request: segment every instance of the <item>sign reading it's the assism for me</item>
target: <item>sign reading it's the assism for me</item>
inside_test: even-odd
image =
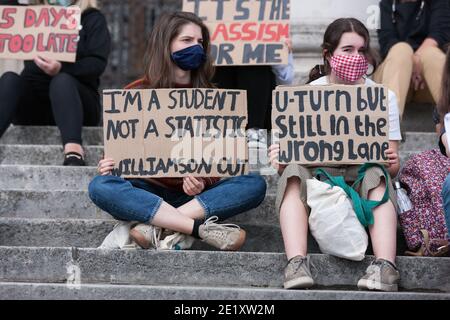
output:
[[[248,155],[245,131],[247,123],[247,102],[246,91],[234,90],[200,89],[150,89],[148,90],[107,90],[103,91],[105,156],[116,160],[113,174],[127,178],[136,177],[183,177],[188,175],[206,177],[222,177],[242,175],[248,173]]]
[[[387,163],[385,152],[389,147],[388,89],[382,86],[354,86],[334,85],[327,86],[278,87],[273,93],[273,112],[272,117],[274,133],[280,144],[280,152],[279,161],[284,164],[293,163],[308,165],[333,164],[359,164],[368,162]]]
[[[288,63],[288,48],[285,42],[290,36],[290,0],[183,0],[183,11],[193,12],[203,20],[210,30],[211,38],[211,54],[217,66],[256,65],[275,65]]]

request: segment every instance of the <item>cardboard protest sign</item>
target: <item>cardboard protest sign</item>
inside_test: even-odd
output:
[[[175,89],[121,90],[103,90],[105,156],[115,159],[115,167],[113,174],[127,178],[136,177],[183,177],[189,175],[201,177],[224,177],[242,175],[248,172],[248,156],[245,129],[247,122],[247,102],[246,91],[238,90],[194,89]]]
[[[45,58],[75,63],[81,15],[79,7],[45,6],[0,6],[0,58],[22,60],[32,60],[39,54]]]
[[[318,86],[278,87],[273,93],[272,127],[280,144],[280,163],[293,163],[313,165],[332,164],[359,164],[368,162],[387,163],[385,152],[389,147],[388,89],[380,85],[370,86],[356,86],[334,85],[332,86]]]
[[[211,53],[217,66],[236,65],[272,65],[288,63],[288,50],[285,40],[290,37],[290,0],[183,0],[183,11],[193,12],[204,20],[210,31],[211,35],[212,48]]]

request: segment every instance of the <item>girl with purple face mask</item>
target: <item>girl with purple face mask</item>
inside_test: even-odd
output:
[[[279,211],[281,228],[288,262],[286,267],[284,287],[288,289],[312,287],[315,283],[310,271],[307,253],[308,217],[309,209],[306,199],[306,180],[312,178],[314,172],[320,167],[333,176],[344,176],[347,183],[356,181],[359,165],[338,165],[322,167],[301,166],[296,164],[282,165],[278,163],[280,149],[279,145],[272,145],[269,149],[269,155],[273,167],[278,170],[280,177],[275,208]],[[365,77],[371,63],[376,69],[376,60],[370,48],[370,39],[368,29],[359,21],[352,18],[344,18],[335,21],[329,25],[325,33],[322,47],[323,51],[324,65],[315,67],[310,74],[310,85],[342,84],[347,85],[374,85],[375,83]],[[372,167],[366,173],[359,192],[362,198],[379,201],[388,186],[389,200],[373,209],[374,223],[368,227],[376,260],[368,267],[365,275],[358,281],[358,287],[362,289],[390,291],[398,291],[399,273],[395,265],[397,220],[396,211],[396,197],[390,180],[386,182],[381,168]],[[399,170],[398,143],[401,139],[398,109],[395,94],[389,90],[389,149],[385,152],[389,162],[387,169],[391,177],[395,177]]]

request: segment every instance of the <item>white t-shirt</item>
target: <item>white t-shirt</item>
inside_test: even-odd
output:
[[[397,99],[395,93],[391,90],[389,90],[389,107],[388,105],[389,113],[389,140],[393,140],[398,141],[402,140],[400,128],[400,120]],[[310,85],[329,85],[328,76],[324,76],[310,83]],[[365,85],[375,85],[376,83],[370,79],[366,78]]]

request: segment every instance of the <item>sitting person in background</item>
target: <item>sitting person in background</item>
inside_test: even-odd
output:
[[[64,148],[64,158],[63,165],[81,166],[85,165],[82,144],[82,126],[98,126],[101,118],[101,105],[98,91],[101,75],[105,70],[111,47],[111,41],[105,18],[101,12],[97,9],[96,0],[60,1],[49,1],[41,0],[37,4],[65,5],[79,5],[82,11],[81,20],[82,29],[80,31],[77,51],[76,62],[72,63],[61,62],[47,58],[43,55],[38,56],[32,61],[26,61],[24,69],[20,75],[10,72],[3,74],[0,80],[0,138],[8,128],[11,123],[18,125],[57,125],[60,131]]]
[[[445,55],[443,51],[444,45],[450,41],[450,1],[446,0],[382,0],[380,4],[381,18],[381,27],[378,31],[381,54],[384,60],[374,75],[374,80],[387,86],[394,91],[398,99],[399,111],[402,119],[405,109],[405,104],[411,101],[436,104],[439,100],[441,89],[441,75],[445,60]]]

